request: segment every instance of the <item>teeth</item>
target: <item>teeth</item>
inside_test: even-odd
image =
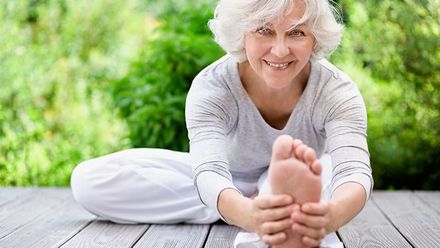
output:
[[[286,67],[290,64],[289,63],[277,64],[266,61],[267,64],[272,67],[277,68],[288,68]]]

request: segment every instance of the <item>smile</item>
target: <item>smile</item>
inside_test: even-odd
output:
[[[289,65],[292,62],[284,63],[272,63],[265,60],[264,61],[265,63],[271,67],[278,69],[286,69]]]

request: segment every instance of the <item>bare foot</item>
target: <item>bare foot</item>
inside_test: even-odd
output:
[[[293,138],[287,135],[282,135],[276,139],[273,145],[272,156],[268,174],[273,194],[288,194],[292,196],[295,203],[302,205],[307,202],[319,202],[321,194],[321,180],[320,176],[321,170],[321,166],[313,149],[309,148],[300,141]],[[275,248],[292,248],[305,247],[301,241],[301,236],[296,234],[291,230],[287,230],[287,241],[280,245],[272,246]]]

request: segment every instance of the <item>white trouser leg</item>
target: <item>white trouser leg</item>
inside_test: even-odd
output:
[[[74,197],[83,207],[94,214],[109,220],[120,223],[159,223],[164,224],[184,222],[191,223],[212,223],[219,219],[215,211],[208,208],[201,203],[193,183],[189,154],[160,149],[130,149],[83,162],[74,169],[71,179],[71,186]]]

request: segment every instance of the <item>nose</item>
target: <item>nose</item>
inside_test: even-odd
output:
[[[272,47],[271,52],[278,57],[282,58],[288,55],[289,53],[289,48],[284,38],[276,38],[273,43]]]

